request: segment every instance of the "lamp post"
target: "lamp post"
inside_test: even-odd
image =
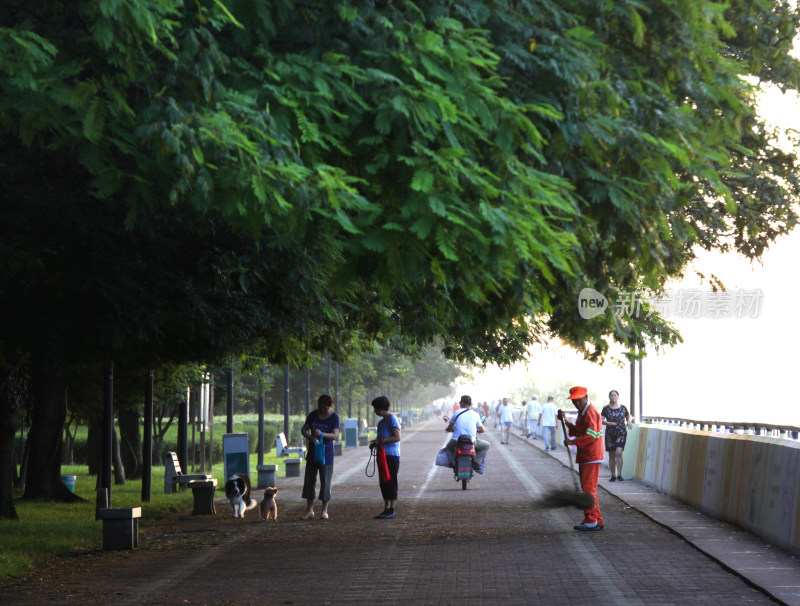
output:
[[[103,396],[103,429],[102,458],[100,488],[98,495],[98,508],[111,508],[112,458],[114,424],[113,415],[113,363],[109,363],[105,370]]]
[[[265,388],[265,383],[266,367],[262,364],[261,371],[261,381],[259,393],[258,418],[258,442],[257,440],[258,465],[264,465],[264,422],[265,396],[264,392]]]
[[[233,373],[233,369],[229,368],[227,372],[227,433],[233,433],[233,405],[234,399],[233,390],[234,386]]]
[[[284,381],[285,385],[284,406],[284,435],[287,439],[287,442],[290,438],[289,427],[289,403],[290,381],[290,371],[289,364],[287,361],[285,368]]]
[[[145,384],[144,419],[142,452],[143,460],[143,472],[141,492],[141,498],[142,502],[150,502],[151,498],[152,462],[152,439],[153,417],[153,399],[154,371],[151,370],[146,373]]]
[[[310,376],[311,372],[309,367],[306,365],[305,374],[305,378],[306,400],[305,404],[306,418],[310,413],[311,395]]]

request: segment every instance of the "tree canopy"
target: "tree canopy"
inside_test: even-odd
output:
[[[792,157],[780,151],[754,110],[755,87],[747,77],[795,88],[800,71],[789,52],[799,15],[788,3],[768,2],[492,2],[208,2],[96,0],[76,6],[54,1],[16,9],[7,5],[0,32],[2,161],[12,180],[6,211],[25,217],[20,247],[6,247],[4,254],[20,254],[19,267],[55,270],[24,244],[43,241],[25,204],[53,204],[44,213],[87,224],[86,213],[102,215],[92,228],[115,237],[85,244],[100,255],[120,237],[133,240],[118,262],[154,251],[159,260],[140,264],[151,272],[178,260],[194,286],[206,281],[223,299],[199,292],[196,301],[219,309],[213,316],[191,306],[165,317],[178,333],[201,317],[207,326],[208,344],[221,351],[213,327],[224,325],[231,341],[247,347],[269,332],[280,354],[335,325],[400,334],[424,344],[444,335],[451,354],[464,360],[505,362],[524,355],[525,345],[552,332],[590,353],[603,354],[607,340],[672,342],[677,336],[654,315],[623,324],[609,315],[590,323],[579,319],[575,303],[579,290],[588,285],[612,297],[621,290],[659,289],[667,278],[683,272],[696,247],[733,248],[756,258],[777,235],[793,227],[797,185]],[[110,283],[107,301],[115,307],[73,326],[102,328],[114,337],[103,356],[146,347],[150,356],[161,324],[118,335],[118,327],[148,306],[118,302],[147,281],[132,273],[129,287]],[[261,289],[281,289],[285,313],[244,334],[235,328],[259,306],[237,309],[238,302]],[[80,279],[57,285],[47,278],[41,290],[71,300],[71,288],[97,293]],[[64,262],[92,279],[98,273],[73,256]],[[321,314],[302,330],[288,316]],[[145,294],[157,309],[164,290],[157,285]],[[172,296],[191,290],[187,283],[171,282]],[[20,316],[21,296],[7,304],[13,316]],[[286,288],[287,265],[302,273]],[[183,251],[169,250],[169,233]],[[6,288],[23,280],[13,272]],[[236,319],[222,320],[230,304]],[[191,350],[208,354],[194,341]]]
[[[670,277],[682,275],[698,248],[733,249],[756,259],[777,236],[793,228],[799,187],[795,157],[782,151],[754,107],[760,82],[796,90],[800,77],[798,62],[790,54],[800,14],[788,0],[590,0],[406,1],[92,0],[76,3],[52,0],[23,4],[0,1],[0,158],[4,180],[0,222],[0,313],[8,320],[0,337],[0,362],[7,369],[35,359],[34,382],[51,382],[41,397],[58,398],[76,360],[155,364],[219,360],[246,351],[284,362],[327,348],[342,360],[349,350],[382,335],[410,348],[441,341],[448,356],[461,361],[507,363],[525,356],[529,344],[556,335],[597,360],[613,339],[629,346],[674,343],[680,336],[656,313],[623,318],[607,313],[588,321],[578,315],[577,294],[588,286],[615,300],[624,291],[659,291]]]

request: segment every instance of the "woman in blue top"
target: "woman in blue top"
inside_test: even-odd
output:
[[[318,397],[318,409],[310,413],[301,429],[301,433],[309,442],[307,454],[302,496],[307,502],[307,511],[302,519],[308,520],[314,517],[313,507],[315,498],[315,488],[317,473],[320,477],[320,487],[319,498],[323,504],[321,519],[328,520],[328,505],[331,498],[330,490],[334,459],[334,453],[333,442],[338,439],[340,424],[339,416],[333,411],[333,400],[330,395],[324,394]],[[321,466],[314,463],[314,443],[322,434],[325,451],[325,464]]]
[[[395,508],[398,496],[398,482],[397,477],[400,460],[400,450],[399,443],[401,439],[400,425],[396,417],[389,412],[390,402],[386,396],[379,396],[371,402],[375,414],[381,418],[377,426],[377,438],[370,443],[370,448],[375,448],[378,442],[382,443],[386,456],[387,464],[391,477],[389,481],[379,483],[385,506],[384,511],[374,519],[392,519],[396,517]]]

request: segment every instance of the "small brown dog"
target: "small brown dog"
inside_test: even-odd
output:
[[[277,522],[277,505],[274,497],[278,493],[278,489],[275,487],[267,487],[264,492],[264,497],[260,505],[260,518],[262,521],[266,521],[270,518]]]

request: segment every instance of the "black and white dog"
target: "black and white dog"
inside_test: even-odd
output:
[[[228,480],[225,485],[225,493],[233,509],[233,517],[244,517],[245,511],[256,507],[258,503],[255,499],[250,499],[251,486],[249,478],[246,474],[234,473]]]

